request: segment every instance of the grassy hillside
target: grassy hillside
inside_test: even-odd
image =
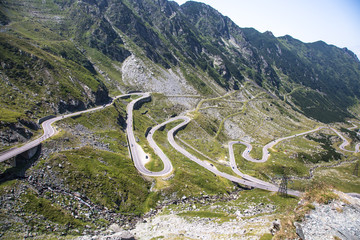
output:
[[[263,146],[273,140],[311,130],[321,126],[330,126],[340,130],[351,143],[347,148],[352,150],[359,139],[344,121],[351,118],[354,122],[359,111],[360,83],[360,62],[350,51],[320,42],[305,44],[288,36],[277,38],[270,33],[260,33],[253,29],[243,29],[207,5],[191,1],[181,6],[172,1],[136,0],[65,1],[57,0],[14,0],[0,2],[0,150],[5,150],[41,134],[34,122],[41,117],[76,111],[109,102],[110,97],[132,90],[151,91],[152,100],[134,111],[134,130],[137,141],[151,158],[146,167],[152,171],[160,171],[164,166],[146,141],[145,133],[148,129],[174,116],[187,115],[193,120],[177,134],[176,141],[186,150],[224,172],[236,176],[229,164],[229,141],[238,139],[253,144],[252,158],[261,158]],[[188,199],[222,199],[218,204],[227,214],[209,206],[188,206],[177,214],[182,217],[211,218],[229,222],[235,219],[236,210],[244,212],[248,201],[278,206],[273,214],[284,212],[287,204],[293,206],[298,199],[286,198],[258,191],[245,191],[226,203],[224,199],[232,199],[239,186],[202,168],[173,149],[167,140],[167,132],[179,122],[172,123],[155,133],[154,139],[172,162],[174,169],[170,176],[151,178],[138,173],[129,155],[126,133],[126,106],[136,96],[126,99],[118,99],[113,105],[97,111],[62,120],[56,123],[58,134],[44,142],[36,158],[13,167],[7,162],[1,163],[0,186],[0,235],[5,238],[26,238],[33,234],[53,238],[100,233],[113,224],[118,224],[125,229],[131,228],[145,214],[152,214],[163,204]],[[283,174],[290,175],[289,188],[304,190],[317,181],[325,181],[344,191],[359,192],[359,181],[353,172],[360,153],[345,152],[338,148],[343,141],[329,129],[283,141],[270,149],[271,157],[266,163],[252,163],[240,157],[245,147],[241,145],[234,145],[236,164],[242,172],[279,185]]]

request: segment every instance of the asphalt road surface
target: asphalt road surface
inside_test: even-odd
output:
[[[134,94],[126,94],[117,96],[112,99],[111,103],[105,105],[74,113],[63,115],[44,121],[41,125],[43,129],[43,135],[39,138],[29,142],[24,145],[20,147],[11,149],[4,152],[0,153],[0,162],[2,162],[18,155],[35,147],[47,139],[55,135],[56,131],[52,124],[57,121],[84,113],[95,111],[103,108],[112,105],[115,100],[121,97],[123,97],[133,95],[137,95],[137,93],[132,93]]]
[[[270,191],[278,191],[278,187],[275,186],[268,183],[265,183],[257,179],[256,182],[243,179],[236,177],[220,171],[210,164],[206,162],[199,159],[187,151],[176,143],[174,136],[179,129],[181,129],[188,124],[192,120],[188,117],[184,116],[180,116],[168,120],[168,122],[179,120],[184,120],[180,124],[168,131],[168,135],[167,135],[169,143],[180,153],[204,168],[218,176],[224,177],[229,180],[249,187],[258,188]],[[300,196],[300,192],[292,190],[288,190],[288,194],[296,196]]]
[[[263,147],[263,158],[258,160],[251,157],[250,153],[252,149],[252,144],[240,141],[233,141],[229,143],[230,166],[235,173],[242,177],[242,179],[217,170],[213,165],[199,159],[177,144],[174,138],[176,132],[186,126],[192,120],[186,116],[180,116],[172,118],[152,128],[149,132],[147,138],[149,144],[164,163],[164,169],[159,172],[152,172],[145,168],[144,164],[146,155],[139,144],[136,141],[133,129],[133,110],[136,103],[151,97],[149,93],[133,93],[116,96],[109,104],[78,112],[56,117],[43,122],[42,127],[44,132],[42,136],[20,147],[9,150],[0,154],[0,163],[30,149],[38,145],[42,142],[51,137],[57,132],[51,124],[62,119],[78,115],[84,113],[95,111],[110,106],[117,98],[133,95],[140,95],[141,97],[130,102],[127,107],[127,126],[126,130],[129,146],[129,150],[135,166],[139,172],[145,175],[155,177],[168,175],[173,171],[173,167],[169,159],[155,142],[152,135],[160,128],[171,122],[179,120],[184,121],[168,131],[167,137],[169,142],[175,149],[186,157],[218,176],[224,177],[229,180],[249,187],[258,188],[270,191],[278,191],[278,187],[272,184],[242,173],[237,168],[233,148],[233,144],[242,144],[246,146],[246,150],[241,155],[246,159],[253,162],[264,162],[268,160],[270,156],[269,149],[281,141],[295,137],[305,135],[325,128],[327,127],[321,127],[305,132],[277,139],[269,143]],[[360,143],[355,146],[355,151],[346,150],[345,146],[349,145],[349,141],[333,128],[329,128],[337,134],[344,142],[339,146],[341,150],[352,152],[359,152]],[[300,191],[288,190],[288,194],[296,196],[300,196]]]
[[[147,140],[150,146],[154,150],[155,154],[159,156],[163,163],[164,167],[164,169],[160,172],[155,173],[158,174],[160,176],[168,175],[169,174],[173,171],[173,167],[171,162],[164,152],[163,152],[153,139],[153,136],[156,131],[170,122],[172,122],[168,120],[152,128],[149,132],[147,136]]]
[[[133,112],[134,106],[137,102],[150,97],[150,93],[146,93],[142,94],[137,94],[143,96],[134,100],[128,104],[127,109],[127,126],[126,131],[128,139],[129,146],[132,158],[135,166],[139,172],[145,175],[154,177],[163,176],[167,175],[172,172],[173,168],[171,162],[163,152],[157,145],[152,138],[154,132],[162,126],[166,124],[166,123],[161,124],[151,129],[151,130],[148,134],[147,139],[150,145],[154,150],[156,154],[160,157],[164,164],[164,169],[159,172],[154,172],[150,171],[145,167],[143,163],[146,162],[146,159],[141,159],[145,157],[142,150],[140,145],[136,141],[134,134],[133,127]]]
[[[229,142],[229,149],[230,165],[232,169],[235,173],[243,178],[243,179],[247,180],[264,185],[268,186],[272,186],[274,187],[276,186],[272,184],[261,180],[251,176],[245,174],[238,170],[236,163],[235,158],[233,147],[234,144],[242,144],[241,142],[237,141],[233,141]]]
[[[297,134],[277,139],[267,144],[263,147],[262,152],[263,154],[261,159],[255,159],[252,157],[250,155],[252,149],[252,145],[250,143],[242,141],[236,141],[236,143],[245,145],[247,147],[246,148],[242,154],[242,157],[249,161],[254,162],[260,163],[265,162],[269,159],[270,155],[269,149],[273,147],[280,142],[284,140],[290,139],[296,137],[304,135],[324,129],[326,129],[327,127],[322,126],[312,130]],[[339,147],[340,149],[344,151],[358,153],[360,147],[360,143],[358,143],[355,147],[355,151],[353,151],[345,149],[346,146],[350,144],[348,140],[338,131],[333,128],[328,128],[329,129],[335,132],[343,141],[343,142]]]

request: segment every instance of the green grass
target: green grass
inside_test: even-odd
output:
[[[159,159],[155,158],[157,159],[151,159],[147,164],[146,162],[145,167],[149,170],[153,172],[158,172],[164,169],[164,167],[163,162]],[[143,150],[147,151],[146,149]]]
[[[188,139],[190,137],[187,133],[194,133],[191,131],[198,131],[198,129],[194,129],[197,125],[189,123],[189,130],[186,128],[184,131],[184,133],[180,133],[179,136],[182,139],[191,146],[204,154],[210,158],[216,161],[222,160],[223,161],[227,161],[225,157],[228,157],[228,150],[218,141],[214,139],[210,138],[197,138],[199,139],[194,138]],[[187,149],[190,150],[190,148]],[[203,158],[205,157],[200,157]]]
[[[96,111],[83,114],[66,119],[62,120],[66,123],[74,125],[78,123],[93,131],[99,132],[103,132],[109,130],[114,130],[123,131],[121,124],[125,124],[126,117],[126,113],[125,109],[126,107],[122,100],[117,100],[115,104],[109,107]]]
[[[253,144],[252,143],[253,147],[250,153],[250,156],[254,158],[255,159],[262,159],[263,151],[262,152],[263,146],[258,144],[257,144]]]
[[[138,110],[133,111],[133,123],[135,136],[139,139],[139,145],[143,148],[144,152],[150,156],[150,160],[145,166],[148,170],[156,172],[161,171],[164,167],[162,160],[158,157],[150,146],[145,136],[145,133],[148,127],[156,125],[155,124],[155,123],[142,113],[148,111],[147,107],[142,107]]]
[[[58,173],[58,177],[65,179],[66,186],[73,191],[79,192],[85,195],[93,202],[100,205],[121,213],[141,214],[154,207],[157,203],[157,194],[148,193],[151,183],[144,180],[135,168],[129,156],[128,151],[126,146],[127,142],[123,127],[121,125],[125,118],[125,106],[120,98],[113,106],[105,108],[95,112],[83,114],[79,116],[63,120],[58,123],[58,126],[67,126],[74,129],[80,124],[87,128],[92,134],[97,142],[108,143],[109,148],[112,152],[105,151],[87,146],[76,150],[64,151],[54,155],[49,161],[54,167]],[[47,144],[64,144],[64,147],[71,146],[75,146],[81,137],[87,137],[87,135],[74,136],[69,132],[62,131],[61,134],[49,140]],[[66,167],[64,169],[57,167],[60,164]],[[40,169],[45,165],[39,164]],[[66,137],[67,141],[63,141]]]
[[[213,159],[211,159],[211,160],[205,157],[204,156],[193,149],[180,142],[181,141],[177,140],[180,145],[181,146],[191,154],[199,159],[203,161],[205,161],[213,165],[213,167],[222,172],[238,177],[231,169],[229,166],[225,166],[219,162]]]
[[[353,175],[356,163],[349,163],[333,168],[317,168],[314,174],[315,176],[315,180],[322,182],[324,182],[331,186],[335,187],[334,188],[344,192],[353,192],[360,193],[360,178],[357,176]]]
[[[254,189],[252,190],[242,191],[238,199],[234,201],[234,204],[237,204],[240,209],[247,209],[249,205],[254,205],[262,203],[265,204],[271,204],[276,206],[276,211],[277,213],[281,213],[285,211],[293,206],[297,206],[296,205],[298,201],[298,198],[289,196],[284,198],[276,193],[274,193],[259,189]]]
[[[107,74],[107,75],[111,80],[110,82],[106,81],[103,82],[107,85],[107,86],[111,94],[115,96],[115,95],[120,94],[119,93],[116,86],[119,85],[124,87],[128,87],[122,82],[122,74],[120,70],[119,72],[119,67],[120,69],[121,65],[120,63],[112,60],[98,50],[93,48],[86,47],[86,53],[92,60],[92,61],[96,63],[101,70]]]
[[[203,168],[194,162],[188,159],[171,147],[167,140],[166,132],[157,131],[154,136],[154,139],[158,145],[159,145],[166,155],[171,156],[170,159],[174,167],[174,177],[166,183],[158,181],[157,186],[160,187],[165,187],[164,191],[168,193],[176,193],[178,197],[195,195],[199,195],[203,191],[208,194],[223,194],[231,190],[233,185],[227,180],[218,176],[214,176],[214,174]],[[173,126],[169,126],[169,130],[170,128]]]
[[[208,84],[207,84],[202,80],[195,74],[189,71],[182,67],[181,69],[182,73],[189,84],[191,85],[198,91],[203,95],[207,96],[215,94],[214,93],[214,91],[210,88]]]
[[[83,135],[80,137],[88,138],[92,138],[98,142],[101,142],[108,145],[110,151],[127,155],[128,151],[126,147],[127,141],[124,130],[125,119],[126,115],[125,108],[126,107],[123,103],[123,100],[117,100],[115,104],[109,107],[101,109],[97,111],[89,113],[83,114],[70,118],[64,119],[57,123],[57,126],[61,127],[63,125],[69,125],[72,129],[76,129],[77,125],[81,125],[88,129],[93,134],[89,135]],[[53,140],[65,146],[71,147],[71,143],[72,144],[77,147],[79,140],[79,136],[76,136],[68,132],[61,131],[60,134],[56,135],[49,140],[49,144]],[[65,138],[69,140],[63,141],[61,140]]]
[[[222,100],[232,96],[232,95],[236,93],[236,91],[234,91],[232,92],[226,93],[225,95],[218,97],[206,99],[201,100],[196,107],[195,112],[195,113],[199,112],[200,109],[202,105],[206,102],[217,100]]]
[[[274,209],[270,212],[258,214],[254,213],[256,215],[243,217],[244,218],[252,218],[267,214],[275,215],[274,217],[278,216],[297,206],[298,198],[294,197],[282,197],[277,194],[259,189],[255,189],[251,190],[245,190],[238,193],[236,199],[230,200],[219,200],[209,204],[195,203],[189,203],[185,205],[171,205],[165,208],[162,214],[169,214],[173,212],[180,216],[190,217],[211,218],[221,222],[228,221],[234,218],[237,211],[244,213],[244,211],[255,206],[265,206],[269,205],[274,206]],[[194,204],[197,210],[189,211],[189,207],[193,207]]]
[[[59,206],[55,204],[51,203],[51,201],[44,198],[38,197],[31,193],[29,193],[22,196],[25,205],[24,209],[30,212],[42,215],[48,220],[52,222],[57,223],[75,228],[84,227],[85,223],[81,221],[76,219],[68,212],[63,209]]]
[[[218,127],[220,123],[220,121],[216,118],[210,115],[205,114],[201,113],[197,113],[193,118],[193,121],[196,121],[201,127],[203,129],[207,132],[206,133],[212,137],[215,137],[217,130],[218,132]]]
[[[148,111],[147,114],[151,116],[154,120],[160,123],[164,121],[174,115],[178,115],[186,109],[180,105],[171,103],[167,97],[162,94],[156,93],[151,93],[152,101],[147,103],[143,104],[140,110],[138,111],[143,112]],[[156,125],[158,124],[154,123],[150,126]]]
[[[60,99],[63,100],[75,99],[87,103],[88,99],[83,89],[84,84],[93,92],[97,91],[102,86],[97,76],[86,68],[88,64],[87,60],[76,48],[70,41],[64,41],[53,43],[32,43],[16,36],[4,33],[0,33],[0,57],[7,63],[6,67],[0,66],[0,70],[7,76],[8,83],[4,82],[0,82],[0,93],[2,97],[0,101],[1,108],[11,109],[16,112],[23,113],[30,110],[35,117],[40,117],[54,112],[53,108],[47,103],[49,102],[57,104]],[[66,54],[67,58],[63,58],[60,54]],[[43,50],[41,46],[46,46]]]
[[[4,195],[5,194],[12,189],[18,186],[19,184],[19,180],[12,180],[8,181],[2,182],[0,184],[0,195]]]
[[[58,178],[62,178],[67,187],[72,191],[81,193],[87,196],[93,202],[97,204],[119,212],[125,213],[142,214],[148,207],[144,204],[149,195],[148,189],[150,188],[150,183],[145,181],[137,172],[128,156],[93,149],[88,147],[85,147],[80,149],[72,151],[65,151],[55,155],[49,160]],[[61,163],[65,168],[58,168]]]
[[[9,123],[14,123],[18,122],[18,119],[25,116],[23,113],[20,113],[9,109],[3,108],[0,107],[0,122]]]
[[[272,234],[268,233],[265,233],[264,236],[263,234],[259,240],[271,240],[273,238]]]
[[[229,115],[222,119],[222,120],[216,133],[214,137],[216,139],[217,137],[218,139],[220,135],[223,130],[225,121],[240,114],[243,114],[245,112],[246,108],[245,104],[243,107],[243,110]]]
[[[284,174],[284,170],[289,176],[307,176],[309,173],[309,169],[302,161],[295,159],[290,159],[286,154],[282,153],[271,152],[271,156],[269,160],[263,163],[255,163],[245,160],[241,155],[244,150],[245,150],[245,146],[238,144],[234,146],[234,151],[236,163],[239,170],[249,175],[268,181],[270,180],[269,177],[280,177]]]
[[[242,158],[240,154],[245,150],[245,146],[237,145],[234,146],[235,155],[238,168],[245,173],[265,180],[269,180],[268,177],[281,177],[286,171],[286,174],[292,176],[305,177],[309,176],[309,170],[313,163],[324,164],[330,161],[335,161],[331,154],[334,150],[330,144],[328,139],[329,137],[322,134],[315,133],[314,136],[320,136],[319,140],[312,137],[298,137],[278,143],[273,149],[270,149],[271,157],[264,163],[253,163]],[[294,189],[304,190],[304,183],[307,181],[294,181],[291,185]],[[255,148],[255,154],[250,154],[254,157],[260,158],[262,154],[260,146],[259,148]],[[348,181],[341,179],[338,185],[350,185],[354,184],[354,180]],[[336,159],[338,161],[343,158],[339,153]],[[302,157],[305,153],[308,158]],[[318,160],[320,156],[325,156]],[[338,177],[334,178],[332,179],[340,179]],[[256,153],[256,149],[258,149],[258,153]]]

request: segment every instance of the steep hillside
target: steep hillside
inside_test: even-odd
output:
[[[319,42],[306,44],[288,36],[276,38],[270,32],[260,33],[253,29],[242,29],[214,9],[204,4],[190,1],[180,6],[174,2],[163,0],[159,1],[143,0],[136,1],[116,0],[86,1],[39,1],[14,1],[1,2],[2,24],[1,38],[2,46],[2,81],[6,90],[11,89],[5,82],[12,78],[20,78],[23,83],[28,81],[31,90],[56,106],[50,111],[50,106],[39,107],[44,112],[58,111],[59,98],[65,105],[74,105],[78,108],[104,101],[107,93],[105,85],[113,92],[131,89],[139,89],[170,94],[199,93],[203,95],[221,95],[226,91],[237,88],[246,81],[252,81],[278,97],[287,101],[307,116],[325,122],[341,121],[351,116],[347,109],[358,104],[360,80],[360,62],[352,52]],[[44,90],[40,84],[50,86],[49,79],[60,82],[55,95]],[[19,52],[37,58],[27,67],[25,58],[18,62]],[[26,95],[20,84],[17,83],[19,103]],[[9,102],[3,102],[3,108],[11,108]],[[46,92],[52,96],[56,96],[57,101],[47,97]],[[26,108],[17,103],[20,113]],[[98,99],[99,91],[105,95]],[[35,104],[45,105],[35,100]],[[174,88],[183,89],[174,92]],[[161,87],[165,84],[171,87]],[[91,89],[87,91],[84,85]],[[30,73],[35,70],[38,74]]]
[[[207,236],[230,238],[230,234],[267,239],[271,238],[269,228],[279,223],[273,219],[286,216],[298,206],[298,198],[286,197],[258,189],[248,190],[246,182],[260,181],[260,185],[249,185],[269,190],[263,182],[278,188],[285,174],[292,178],[287,187],[297,191],[305,191],[320,182],[326,182],[345,192],[359,192],[360,181],[357,169],[359,164],[360,62],[352,52],[322,42],[303,43],[289,36],[276,38],[269,32],[261,33],[253,29],[240,27],[208,5],[191,1],[180,6],[173,1],[161,0],[5,0],[0,3],[0,153],[42,135],[37,119],[47,116],[73,112],[98,105],[104,105],[93,111],[61,119],[55,123],[57,134],[44,140],[34,158],[27,160],[17,156],[15,167],[7,158],[0,165],[0,238],[17,239],[26,237],[68,239],[82,235],[107,235],[114,231],[129,230],[141,237],[184,237],[184,231],[194,226],[203,229],[211,228]],[[133,123],[128,123],[129,103],[140,96],[122,96],[107,106],[111,98],[130,91],[148,91],[152,101],[137,104],[133,112]],[[141,174],[131,153],[136,145],[149,175]],[[165,176],[153,177],[166,166],[159,154],[160,149],[169,159],[173,169]],[[180,117],[192,120],[176,132],[175,140],[169,142],[168,131],[181,122]],[[159,148],[155,149],[147,139],[150,133]],[[128,126],[132,126],[135,141],[130,142]],[[162,126],[154,132],[156,126],[174,118],[178,120]],[[175,141],[188,155],[173,146]],[[277,144],[269,148],[263,147],[277,140]],[[295,234],[295,228],[290,224],[290,233]],[[200,234],[197,229],[188,238]],[[157,223],[164,220],[165,226]]]

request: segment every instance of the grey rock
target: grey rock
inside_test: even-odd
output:
[[[280,229],[280,225],[281,227],[280,222],[278,219],[274,219],[276,220],[271,224],[273,224],[273,228],[277,231],[281,230]]]
[[[333,236],[337,236],[343,239],[359,239],[360,233],[360,200],[348,196],[344,197],[345,194],[341,193],[345,201],[340,201],[338,200],[326,205],[315,204],[316,209],[311,212],[305,219],[301,226],[305,239],[329,239],[333,237]]]
[[[295,222],[294,224],[296,228],[296,233],[299,237],[301,240],[305,240],[305,238],[301,225],[299,223]]]

